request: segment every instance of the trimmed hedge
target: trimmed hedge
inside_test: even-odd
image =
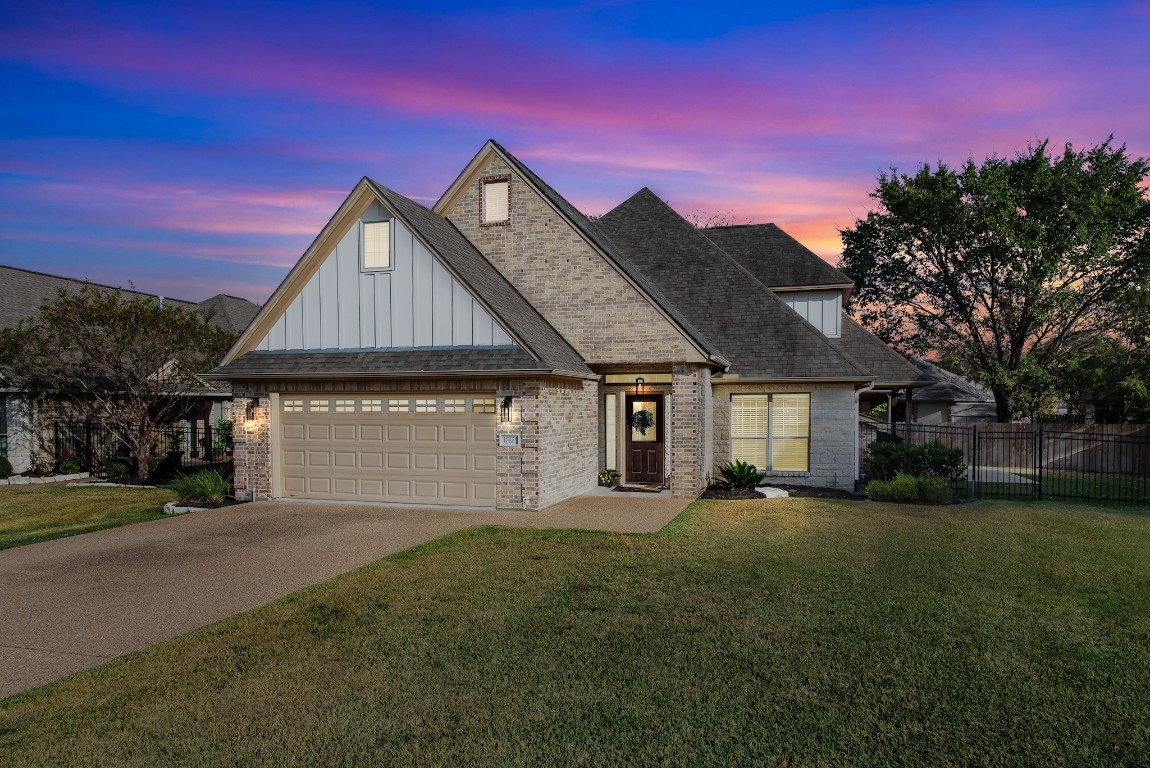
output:
[[[962,449],[948,447],[938,442],[932,442],[922,445],[888,442],[875,442],[870,445],[866,452],[865,465],[868,476],[875,480],[890,481],[901,473],[915,477],[932,477],[940,479],[955,485],[966,477],[966,465]]]
[[[905,473],[899,473],[890,481],[872,480],[864,487],[864,495],[870,500],[900,503],[916,503],[941,504],[951,500],[952,492],[950,484],[941,478],[929,476],[916,477]]]

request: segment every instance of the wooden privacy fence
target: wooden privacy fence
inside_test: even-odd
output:
[[[1031,497],[1150,503],[1150,425],[965,424],[961,425],[910,424],[879,425],[860,423],[860,449],[865,451],[871,442],[887,440],[917,444],[936,442],[961,450],[968,468],[968,491],[973,495],[1004,498]]]

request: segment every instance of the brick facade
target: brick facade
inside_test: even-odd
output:
[[[493,154],[444,214],[486,256],[591,365],[608,363],[669,362],[687,359],[695,350],[679,331],[512,170]],[[488,176],[510,176],[510,220],[505,226],[481,226],[479,178]]]
[[[708,468],[704,463],[706,455],[706,446],[711,437],[706,428],[706,405],[710,398],[710,374],[706,366],[686,363],[675,363],[672,368],[672,379],[669,410],[670,426],[668,433],[670,444],[670,489],[675,497],[695,498],[705,487]]]
[[[272,384],[236,382],[230,410],[235,423],[235,485],[237,498],[270,498],[274,491],[270,422],[270,393],[414,393],[495,392],[498,402],[506,395],[513,396],[510,421],[497,421],[497,434],[519,435],[519,447],[498,447],[496,455],[496,505],[501,510],[538,510],[591,489],[595,483],[595,382],[542,379],[398,379],[380,380],[276,382]],[[260,400],[252,421],[247,420],[247,407],[252,398]]]
[[[782,472],[769,474],[769,478],[786,483],[853,490],[856,477],[855,454],[857,447],[857,406],[854,388],[848,384],[722,384],[716,381],[713,388],[714,464],[710,472],[717,475],[717,466],[731,460],[730,428],[732,394],[811,393],[811,427],[809,471],[804,473]]]

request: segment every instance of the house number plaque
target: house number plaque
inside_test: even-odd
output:
[[[498,434],[498,447],[518,447],[520,444],[520,436],[517,434]]]

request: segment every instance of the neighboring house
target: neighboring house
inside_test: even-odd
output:
[[[981,422],[994,422],[998,419],[994,397],[989,390],[924,358],[915,357],[911,359],[920,370],[936,379],[936,383],[924,388],[915,390],[911,404],[912,421],[923,424],[939,424]],[[899,398],[892,402],[891,413],[894,421],[905,420],[906,398]]]
[[[17,473],[30,469],[34,455],[51,462],[51,431],[53,421],[83,419],[91,415],[74,404],[65,404],[50,398],[32,399],[20,383],[7,378],[0,370],[0,456],[8,457]],[[15,327],[20,321],[34,318],[45,301],[55,299],[60,290],[70,291],[80,289],[84,281],[8,266],[0,265],[0,328]],[[212,312],[214,323],[239,334],[255,316],[260,307],[244,299],[220,294],[199,303],[178,300],[110,286],[96,285],[100,288],[133,296],[155,298],[168,304],[205,313]],[[209,424],[222,415],[221,403],[230,400],[230,391],[225,388],[219,391],[207,391],[189,408],[193,430],[198,424]]]
[[[591,489],[600,471],[617,470],[625,483],[669,487],[675,496],[695,497],[720,465],[732,459],[750,460],[776,481],[851,489],[857,476],[858,395],[867,388],[908,389],[933,382],[841,312],[852,282],[772,224],[697,230],[646,188],[593,223],[496,142],[489,141],[430,210],[367,178],[360,181],[219,366],[207,374],[234,387],[237,495],[540,509]]]

